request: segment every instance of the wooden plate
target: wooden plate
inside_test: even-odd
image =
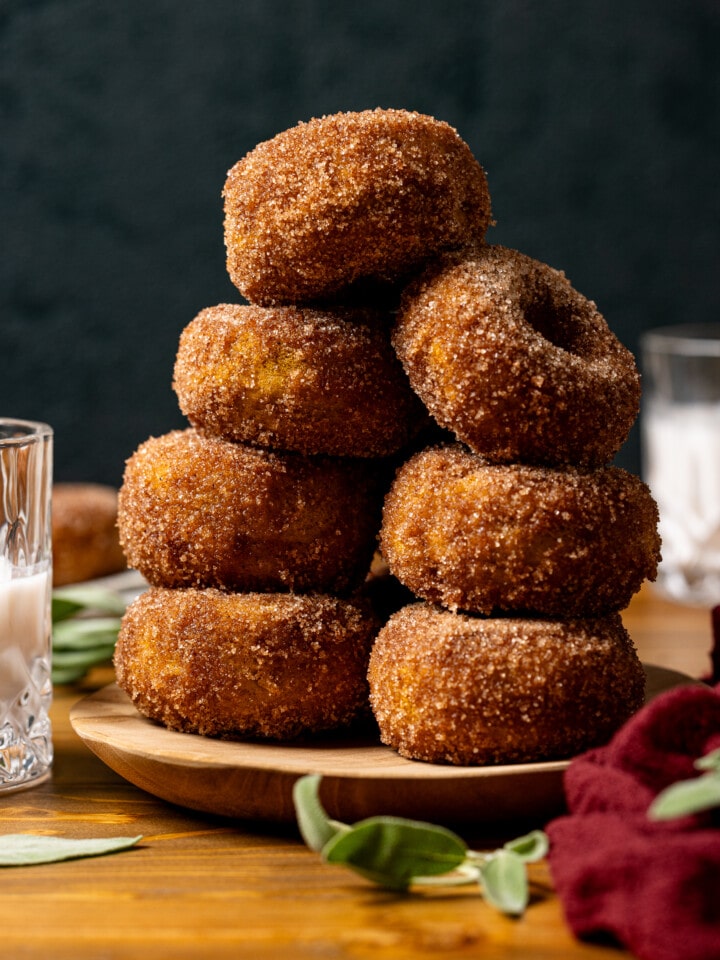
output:
[[[123,691],[114,683],[76,703],[69,718],[76,732],[101,760],[130,782],[157,797],[194,810],[236,818],[291,822],[295,817],[291,796],[294,781],[308,772],[323,775],[321,797],[330,815],[347,823],[377,814],[391,814],[442,823],[497,823],[528,820],[537,826],[563,810],[562,775],[569,761],[478,767],[444,766],[406,760],[368,736],[335,735],[296,743],[271,744],[245,741],[223,741],[170,731],[141,716]],[[647,699],[671,687],[694,681],[684,675],[662,668],[646,665]]]

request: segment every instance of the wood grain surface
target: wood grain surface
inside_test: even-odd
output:
[[[532,905],[521,920],[512,920],[498,914],[467,889],[399,895],[381,891],[339,867],[326,866],[301,843],[293,825],[259,823],[198,813],[164,802],[129,783],[94,755],[74,732],[69,721],[69,710],[82,698],[113,681],[111,670],[97,670],[82,687],[58,688],[52,710],[56,756],[52,780],[29,790],[0,795],[0,815],[3,833],[25,832],[76,837],[143,835],[143,842],[128,852],[102,858],[4,870],[0,912],[4,951],[9,957],[60,960],[108,960],[131,958],[239,958],[298,960],[404,960],[436,957],[535,960],[616,960],[629,955],[606,945],[579,944],[567,930],[546,863],[531,866]],[[644,660],[696,675],[707,671],[710,636],[709,611],[674,607],[644,590],[624,616]],[[462,832],[465,839],[478,849],[490,848],[517,833],[512,822],[501,829],[478,820]]]

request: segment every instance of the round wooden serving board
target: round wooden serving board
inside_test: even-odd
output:
[[[406,760],[371,737],[337,735],[298,742],[274,743],[218,740],[171,731],[141,716],[123,691],[113,683],[77,703],[69,715],[73,728],[89,748],[108,766],[136,786],[168,802],[207,813],[251,820],[295,821],[291,787],[300,776],[309,773],[322,774],[321,798],[331,817],[350,823],[377,814],[404,816],[433,822],[491,824],[513,821],[534,821],[535,827],[563,810],[562,774],[570,761],[561,761],[481,767],[446,766]],[[662,691],[692,680],[681,673],[647,665],[647,700]]]

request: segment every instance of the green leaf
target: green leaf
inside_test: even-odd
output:
[[[696,769],[708,771],[716,771],[720,772],[720,748],[718,748],[697,759],[694,764]]]
[[[27,834],[0,835],[0,866],[7,867],[40,864],[78,858],[90,857],[113,853],[130,848],[143,838],[142,836],[93,839],[69,839],[52,836],[42,836]]]
[[[528,884],[525,864],[519,855],[507,849],[501,849],[492,854],[480,867],[484,895],[488,902],[504,913],[512,915],[522,915],[529,900]]]
[[[678,782],[671,785],[657,795],[648,810],[648,817],[652,820],[664,820],[677,818],[697,813],[720,806],[720,772],[713,771],[693,779]]]
[[[111,659],[114,651],[121,623],[119,618],[97,618],[69,619],[56,624],[53,628],[51,677],[53,682],[58,684],[71,683],[79,679],[93,666]]]
[[[125,611],[127,603],[121,594],[101,587],[83,586],[55,588],[52,594],[52,614],[53,622],[58,622],[76,614],[81,611],[91,611],[108,615],[121,616]]]
[[[373,817],[355,824],[349,831],[338,834],[324,846],[322,853],[326,862],[344,864],[374,882],[395,890],[407,889],[414,877],[426,877],[447,873],[464,863],[467,847],[459,837],[447,829],[422,822],[392,817]]]
[[[53,653],[52,663],[57,669],[76,668],[83,666],[88,667],[100,662],[111,659],[114,651],[114,644],[109,644],[104,646],[94,647],[86,651],[61,651]]]
[[[547,836],[542,830],[536,830],[508,842],[503,845],[503,849],[508,850],[516,854],[523,862],[528,863],[537,862],[542,859],[547,855],[549,848],[549,841]]]
[[[121,618],[128,604],[121,594],[104,588],[88,586],[57,588],[52,595],[52,647],[53,655],[51,675],[53,683],[66,684],[81,679],[90,668],[111,658],[121,625]]]
[[[53,625],[63,621],[72,617],[83,609],[83,605],[73,600],[61,597],[53,593],[51,601],[51,618]]]
[[[53,650],[64,649],[71,649],[76,650],[108,645],[116,642],[121,623],[121,618],[91,618],[87,619],[72,619],[56,624],[53,630]]]
[[[548,839],[544,831],[535,831],[506,843],[504,848],[490,853],[468,850],[463,840],[447,829],[424,822],[395,817],[373,817],[350,826],[329,819],[319,800],[320,776],[310,775],[299,779],[294,785],[293,796],[301,832],[309,848],[321,852],[326,862],[346,866],[372,882],[393,890],[405,891],[412,885],[428,887],[476,883],[490,904],[505,913],[519,916],[525,909],[529,899],[526,863],[536,861],[547,855]]]
[[[299,828],[304,841],[309,848],[316,852],[320,852],[328,841],[339,833],[350,829],[347,825],[343,824],[328,817],[319,799],[319,785],[322,777],[316,775],[306,775],[296,781],[293,787],[293,799]]]

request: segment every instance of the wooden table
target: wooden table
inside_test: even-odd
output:
[[[83,693],[111,681],[110,669],[95,671],[81,688],[57,688],[53,710],[56,757],[52,781],[0,798],[2,833],[32,832],[74,837],[143,835],[143,843],[130,851],[101,858],[4,870],[0,903],[0,926],[4,955],[14,958],[41,957],[49,960],[131,958],[273,958],[331,960],[335,958],[389,960],[442,956],[448,960],[469,957],[561,960],[566,957],[610,960],[629,955],[610,948],[578,944],[565,925],[545,862],[531,867],[532,903],[522,920],[507,919],[484,904],[479,896],[464,889],[401,896],[379,890],[342,868],[323,865],[317,855],[307,850],[292,827],[229,821],[172,807],[127,783],[98,760],[74,733],[68,720],[69,710]],[[644,660],[698,676],[708,671],[711,628],[708,610],[684,608],[661,600],[645,588],[623,616]]]

